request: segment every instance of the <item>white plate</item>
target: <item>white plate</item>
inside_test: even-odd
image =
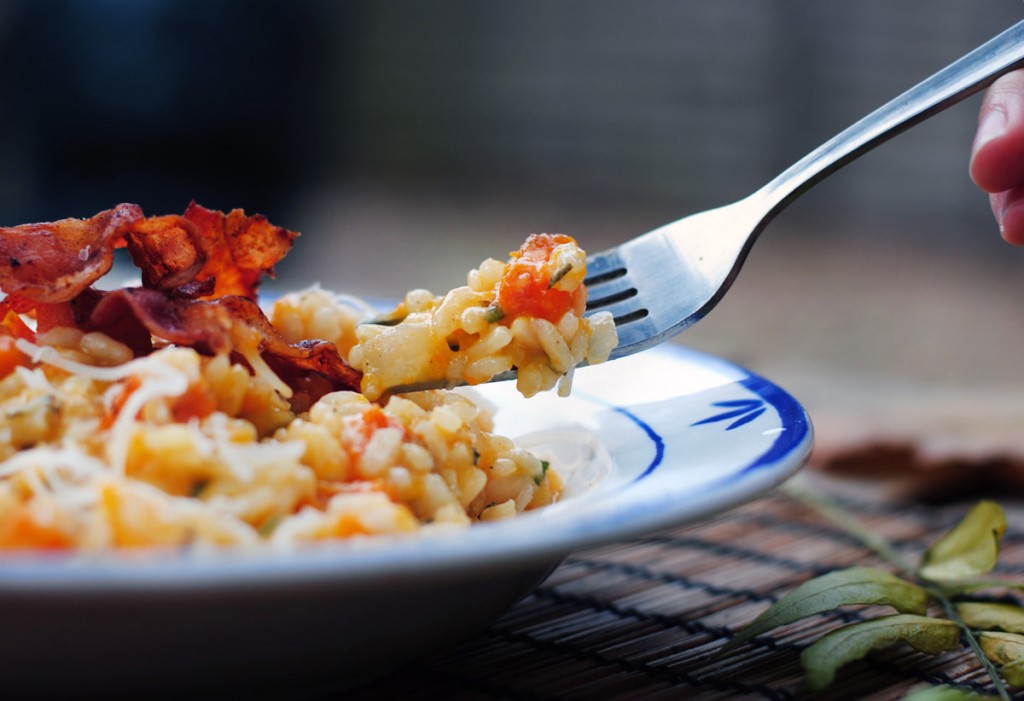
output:
[[[812,425],[800,404],[775,384],[724,361],[669,344],[641,354],[577,372],[571,398],[546,395],[524,401],[507,382],[474,389],[499,408],[496,429],[549,456],[567,480],[569,496],[559,504],[502,523],[482,524],[466,530],[367,543],[331,543],[291,553],[66,557],[3,557],[0,564],[0,690],[131,689],[166,689],[169,682],[181,691],[258,689],[361,680],[482,628],[535,586],[569,552],[703,519],[758,496],[798,470],[812,447]]]

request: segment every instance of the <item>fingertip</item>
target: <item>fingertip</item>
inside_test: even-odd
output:
[[[1024,117],[1016,124],[1008,122],[1004,130],[997,133],[982,134],[982,128],[979,126],[979,135],[970,162],[969,173],[971,178],[980,189],[990,193],[1001,192],[1024,184]],[[995,111],[989,113],[995,121],[999,112]]]
[[[1020,246],[1024,246],[1024,200],[1018,200],[1006,203],[1001,212],[997,218],[999,222],[1001,235],[1004,240],[1013,245]]]
[[[971,179],[979,189],[990,194],[999,192],[1007,188],[999,188],[1001,169],[990,154],[986,147],[989,141],[975,146],[969,164],[969,175]]]

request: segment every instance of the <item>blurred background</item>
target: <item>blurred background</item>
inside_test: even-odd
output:
[[[532,231],[569,232],[587,249],[598,250],[689,213],[743,197],[836,132],[1024,16],[1017,0],[859,0],[853,4],[786,0],[573,0],[543,2],[491,0],[305,2],[196,0],[4,0],[0,13],[0,224],[91,215],[120,201],[138,202],[149,215],[180,212],[192,198],[211,208],[242,207],[304,234],[291,256],[279,268],[278,288],[322,282],[325,287],[391,298],[414,286],[440,291],[463,283],[465,272],[487,256],[502,257]],[[822,401],[822,375],[871,376],[881,383],[993,385],[1015,379],[1024,330],[1020,315],[1024,253],[1001,242],[984,198],[969,181],[966,166],[978,108],[976,96],[858,160],[792,205],[767,229],[726,301],[679,341],[731,358],[769,375],[811,404]]]

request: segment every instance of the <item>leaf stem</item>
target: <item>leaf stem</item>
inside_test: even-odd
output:
[[[947,617],[957,625],[972,651],[990,677],[999,698],[1005,701],[1011,701],[1011,697],[996,668],[983,652],[976,637],[956,611],[951,601],[943,591],[931,581],[921,577],[917,569],[883,537],[874,532],[833,499],[801,480],[791,480],[780,487],[780,491],[822,515],[863,544],[896,569],[921,584],[932,598],[939,603]]]
[[[916,577],[916,568],[912,565],[884,538],[871,530],[846,510],[837,502],[825,494],[802,481],[791,480],[781,486],[780,490],[791,498],[807,506],[827,518],[863,544],[903,574]]]
[[[982,666],[993,681],[993,685],[1000,699],[1004,701],[1011,701],[1010,695],[995,666],[984,653],[976,637],[957,612],[949,598],[939,589],[932,586],[924,579],[928,593],[939,601],[948,618],[957,625],[972,651],[979,660]]]

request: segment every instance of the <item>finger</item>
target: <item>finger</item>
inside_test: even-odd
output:
[[[1024,187],[1021,187],[990,195],[990,202],[994,216],[999,224],[1002,237],[1011,244],[1024,246]]]
[[[982,189],[991,193],[1001,192],[1024,184],[1024,71],[1018,70],[1001,77],[985,93],[979,115],[978,129],[972,146],[970,173],[973,180]]]

